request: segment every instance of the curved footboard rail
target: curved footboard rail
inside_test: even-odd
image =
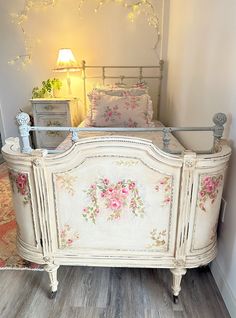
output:
[[[28,121],[27,116],[21,114],[21,148],[17,138],[9,138],[3,148],[3,154],[8,166],[11,181],[18,228],[17,239],[17,248],[20,255],[27,260],[46,265],[45,270],[49,273],[52,295],[56,293],[58,283],[56,273],[59,265],[78,265],[132,267],[170,268],[173,274],[172,290],[176,300],[180,290],[180,282],[187,269],[209,263],[216,256],[216,231],[225,173],[231,150],[225,142],[221,140],[224,117],[218,114],[215,118],[216,127],[212,129],[216,140],[213,154],[200,154],[190,151],[185,151],[179,155],[171,154],[154,146],[151,141],[132,137],[108,136],[78,139],[68,151],[57,154],[48,154],[47,150],[32,150],[27,139],[30,128],[24,128]],[[71,133],[79,131],[74,129]]]

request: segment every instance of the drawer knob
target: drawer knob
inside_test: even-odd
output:
[[[50,105],[48,105],[43,108],[48,111],[50,110],[53,110],[54,108],[54,106]]]

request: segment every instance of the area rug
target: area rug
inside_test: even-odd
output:
[[[5,269],[10,269],[33,270],[42,270],[42,267],[40,265],[27,261],[23,259],[17,254],[16,247],[16,227],[15,214],[12,201],[11,188],[8,173],[7,167],[5,163],[0,165],[0,270]]]

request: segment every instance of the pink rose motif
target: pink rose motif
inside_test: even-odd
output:
[[[129,189],[131,190],[135,188],[136,185],[135,182],[131,182],[129,185]]]
[[[172,198],[168,197],[166,198],[165,198],[164,202],[166,203],[170,203],[171,199]]]
[[[118,210],[121,206],[121,203],[119,199],[115,198],[111,200],[110,201],[110,208],[114,210]]]
[[[68,239],[67,241],[68,245],[70,245],[74,242],[73,241],[72,239]]]
[[[92,189],[95,189],[96,187],[95,183],[94,185],[93,183],[91,186]]]
[[[210,182],[212,182],[212,181],[211,177],[207,177],[204,179],[204,183],[207,184]]]
[[[215,187],[213,183],[212,184],[208,184],[206,187],[206,191],[209,193],[212,193],[214,191]]]
[[[103,178],[103,183],[107,185],[109,184],[109,181],[106,177],[104,180]]]
[[[205,191],[200,191],[200,196],[203,197],[205,196]]]
[[[121,192],[123,193],[121,194],[128,195],[129,194],[129,190],[126,188],[122,188]]]
[[[110,194],[112,194],[114,191],[114,189],[112,188],[110,188],[106,191]]]

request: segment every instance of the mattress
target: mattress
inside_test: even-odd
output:
[[[93,132],[86,132],[83,131],[79,132],[79,139],[95,137],[108,136],[121,136],[134,137],[138,138],[145,139],[152,142],[154,146],[159,147],[157,148],[163,149],[163,144],[162,137],[163,139],[163,134],[164,133],[155,131],[151,132],[131,132],[133,131],[127,132],[97,132],[99,131]],[[177,153],[181,152],[185,149],[177,139],[171,134],[170,135],[170,139],[169,148],[170,152]],[[68,134],[67,138],[57,147],[57,150],[61,150],[64,151],[68,149],[72,146],[71,134]],[[78,126],[81,127],[91,127],[88,122],[89,121],[85,120]],[[164,125],[159,121],[154,121],[154,127],[164,127]]]

